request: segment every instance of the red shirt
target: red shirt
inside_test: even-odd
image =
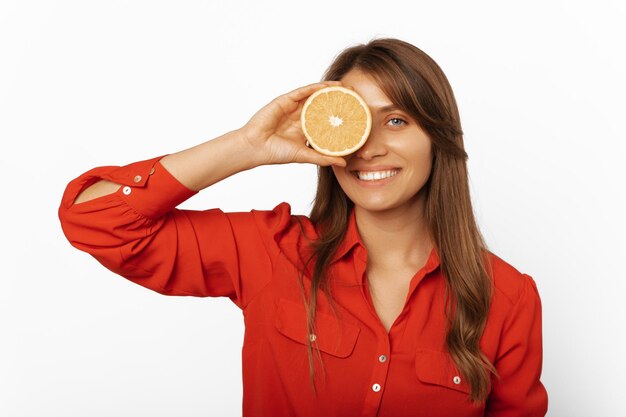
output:
[[[298,267],[309,252],[296,217],[302,222],[307,237],[315,239],[318,231],[306,216],[291,214],[289,204],[281,203],[272,210],[226,213],[217,208],[204,211],[180,210],[174,207],[195,194],[163,168],[158,157],[120,167],[107,166],[93,169],[68,183],[59,211],[63,230],[72,245],[92,255],[107,268],[140,285],[166,295],[227,296],[243,311],[245,330],[243,352],[243,416],[284,416],[475,417],[480,416],[517,417],[543,417],[547,409],[547,393],[540,380],[542,361],[541,302],[533,280],[490,252],[495,276],[495,289],[487,324],[481,339],[481,349],[497,370],[501,378],[491,378],[491,394],[485,403],[473,406],[468,398],[469,388],[445,350],[444,282],[435,248],[424,266],[413,275],[404,308],[387,334],[373,307],[366,282],[367,250],[360,238],[352,210],[347,233],[330,266],[333,294],[339,312],[336,319],[326,298],[319,296],[315,336],[307,334],[305,309],[298,281]],[[102,178],[124,185],[117,192],[78,204],[72,203],[83,189]],[[316,360],[317,397],[311,391],[306,341],[310,336],[321,352],[324,372]],[[304,284],[308,291],[311,273],[309,268]]]

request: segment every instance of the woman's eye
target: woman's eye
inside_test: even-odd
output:
[[[400,118],[391,118],[388,123],[391,122],[392,122],[392,126],[401,126],[402,124],[406,124],[406,121]],[[402,123],[399,123],[400,122]]]

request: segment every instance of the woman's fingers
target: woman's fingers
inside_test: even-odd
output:
[[[300,156],[296,162],[307,163],[313,163],[317,165],[323,166],[336,165],[334,166],[346,167],[346,162],[344,158],[336,156],[327,156],[320,153],[313,149],[309,148],[304,148]]]

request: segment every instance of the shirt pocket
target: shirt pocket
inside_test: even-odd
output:
[[[276,329],[283,335],[295,342],[305,345],[309,339],[312,343],[312,347],[316,347],[321,351],[339,358],[345,358],[351,355],[356,344],[360,330],[358,326],[344,321],[332,315],[318,312],[315,321],[315,334],[308,334],[307,327],[307,317],[304,304],[281,298],[278,304],[275,322]]]
[[[423,383],[447,388],[467,394],[470,394],[470,388],[464,378],[456,368],[450,355],[444,352],[433,350],[421,349],[417,351],[415,359],[415,368],[418,379]]]

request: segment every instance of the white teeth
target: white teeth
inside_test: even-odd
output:
[[[378,180],[394,176],[400,171],[397,169],[395,170],[377,171],[373,172],[369,171],[370,172],[365,172],[357,171],[356,174],[360,180],[371,181]]]

